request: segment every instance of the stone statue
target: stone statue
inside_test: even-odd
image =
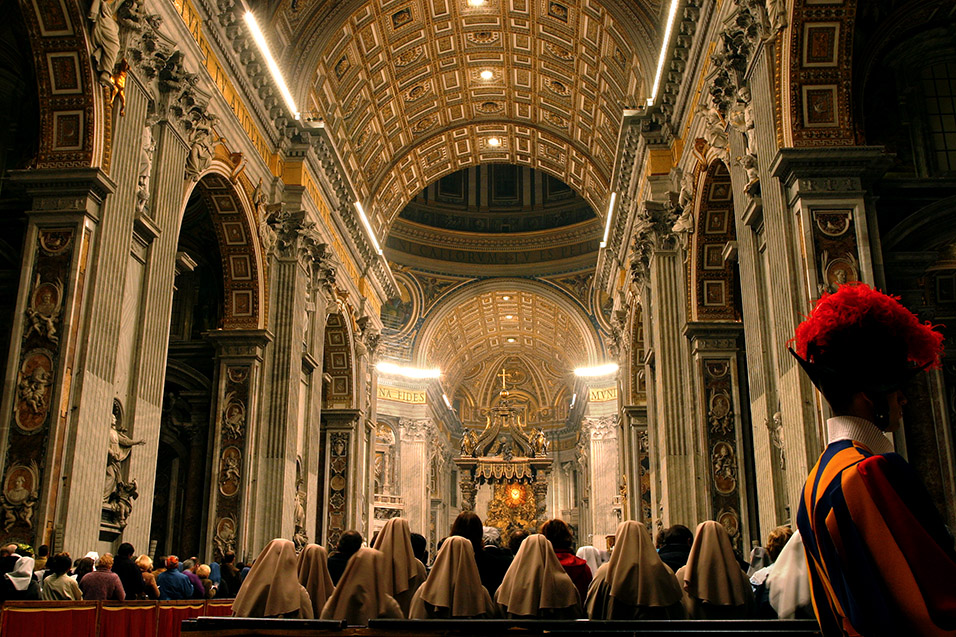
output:
[[[47,402],[47,389],[52,383],[52,374],[42,366],[36,366],[30,375],[22,377],[17,386],[18,398],[35,414],[44,413],[48,407]]]
[[[117,525],[121,529],[125,528],[132,509],[132,500],[138,498],[138,491],[135,479],[128,482],[118,482],[115,490],[109,494],[107,501],[114,514],[114,520]]]
[[[195,127],[189,138],[190,148],[185,170],[186,178],[197,182],[200,176],[211,164],[214,153],[213,131],[211,127],[212,121],[207,125],[200,123]]]
[[[152,132],[152,128],[148,121],[143,130],[142,141],[139,160],[139,175],[137,180],[136,201],[136,209],[138,214],[144,214],[147,209],[147,204],[150,194],[150,187],[151,167],[156,145]]]
[[[294,520],[294,528],[293,541],[297,551],[302,549],[308,544],[309,540],[305,527],[306,518],[305,505],[306,493],[298,488],[295,497]]]
[[[727,150],[729,143],[729,138],[726,132],[726,123],[720,113],[714,105],[702,106],[699,111],[702,115],[704,120],[704,125],[703,138],[711,147],[717,150],[722,158],[726,158]]]
[[[745,169],[748,181],[747,188],[755,184],[759,181],[759,175],[756,156],[752,154],[747,154],[742,157],[738,158],[738,163]]]
[[[789,23],[788,18],[787,4],[786,0],[765,0],[765,5],[767,16],[770,26],[771,34],[777,33],[786,27]]]
[[[11,484],[8,477],[7,489],[0,496],[0,506],[4,513],[3,529],[8,532],[19,522],[28,527],[32,527],[32,520],[39,495],[36,489],[31,489],[27,482],[27,475],[35,484],[35,464],[29,469],[23,466],[17,467],[8,475],[14,477]]]
[[[110,423],[106,480],[104,490],[104,501],[109,502],[111,497],[123,481],[121,478],[122,464],[130,455],[133,446],[146,445],[144,440],[135,441],[126,435],[126,428],[121,428],[115,408],[110,417]]]
[[[90,36],[92,47],[92,57],[95,67],[99,74],[99,80],[101,84],[115,90],[115,84],[113,78],[113,70],[116,64],[120,48],[119,26],[114,15],[113,0],[92,0],[91,7],[87,18],[93,23]]]

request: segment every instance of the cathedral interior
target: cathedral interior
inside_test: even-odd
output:
[[[806,476],[826,443],[827,406],[787,350],[795,328],[821,295],[858,280],[883,289],[950,336],[956,321],[956,6],[942,0],[0,0],[0,104],[0,360],[6,363],[0,413],[2,539],[82,554],[130,542],[145,553],[251,558],[274,537],[331,545],[350,528],[370,537],[390,518],[403,517],[435,547],[459,512],[472,509],[504,535],[558,516],[572,525],[578,543],[602,547],[621,520],[638,520],[652,529],[717,519],[743,552],[794,517]],[[904,426],[892,443],[917,469],[951,529],[956,522],[956,343],[949,337],[944,365],[910,381]]]

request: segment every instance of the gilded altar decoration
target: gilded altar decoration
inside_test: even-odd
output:
[[[518,530],[534,529],[536,525],[536,505],[533,491],[528,484],[515,482],[495,484],[493,497],[489,505],[485,523],[501,530],[502,542],[507,543],[514,532]]]
[[[460,471],[460,485],[462,500],[462,510],[473,510],[478,484],[492,484],[498,494],[498,486],[521,484],[530,502],[532,522],[544,516],[548,481],[553,460],[548,454],[550,444],[544,431],[539,428],[527,430],[515,406],[516,402],[506,384],[517,375],[503,369],[499,375],[502,385],[497,404],[490,409],[484,429],[479,433],[467,429],[460,443],[461,455],[454,460]],[[505,527],[501,527],[503,535],[509,535]]]

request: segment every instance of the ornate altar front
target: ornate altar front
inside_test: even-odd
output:
[[[461,441],[461,454],[453,460],[460,469],[461,510],[474,510],[478,489],[481,484],[491,485],[494,491],[485,523],[500,529],[504,538],[517,528],[535,527],[545,519],[547,493],[553,459],[548,455],[549,442],[541,429],[526,430],[520,419],[507,390],[502,389],[498,403],[492,408],[483,431],[466,430]]]

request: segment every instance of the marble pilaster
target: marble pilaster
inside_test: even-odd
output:
[[[96,545],[104,478],[104,464],[90,459],[105,457],[109,407],[96,431],[80,431],[72,401],[75,376],[78,372],[84,315],[96,230],[107,196],[115,190],[115,183],[99,169],[29,170],[12,173],[33,203],[28,218],[21,277],[2,398],[0,433],[3,491],[0,500],[5,513],[2,534],[8,540],[51,544],[54,529],[63,529],[64,537],[54,538],[69,551]],[[112,399],[112,391],[101,391]]]
[[[264,350],[273,338],[267,330],[216,330],[203,335],[216,349],[215,393],[212,410],[214,420],[210,429],[212,454],[211,474],[207,483],[212,487],[209,499],[209,515],[204,543],[205,553],[220,559],[223,553],[233,550],[239,558],[252,558],[262,547],[255,544],[250,524],[253,501],[258,506],[252,487],[255,461],[259,454],[259,398],[262,392],[262,367]]]
[[[589,526],[590,544],[603,548],[605,535],[614,535],[619,521],[614,510],[615,496],[619,494],[618,446],[619,442],[618,427],[618,415],[596,417],[586,417],[582,423],[582,435],[586,436],[588,453],[588,478],[590,486],[589,510],[590,514]]]
[[[429,485],[431,458],[430,444],[436,434],[436,427],[430,420],[424,419],[415,420],[401,419],[399,425],[400,449],[399,453],[401,490],[405,505],[404,517],[408,519],[410,527],[413,531],[421,533],[428,528],[430,503]]]

